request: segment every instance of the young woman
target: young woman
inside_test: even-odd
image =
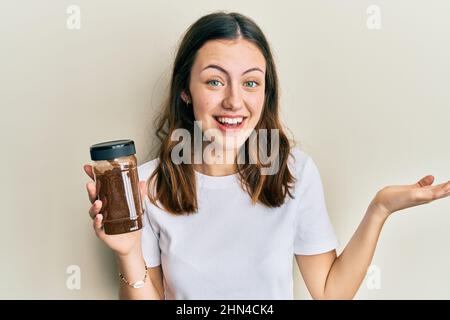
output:
[[[350,299],[356,294],[371,262],[382,226],[391,213],[450,195],[450,183],[432,186],[434,176],[427,176],[411,185],[385,187],[376,194],[356,232],[340,255],[336,254],[337,240],[328,216],[319,172],[312,158],[297,148],[287,139],[279,119],[278,80],[274,62],[268,42],[260,29],[251,19],[236,13],[217,12],[202,17],[188,29],[180,45],[174,64],[169,95],[157,126],[157,135],[161,141],[158,158],[139,166],[140,188],[145,203],[144,226],[142,230],[120,235],[106,235],[102,228],[101,201],[96,200],[95,184],[89,181],[87,188],[92,206],[89,211],[97,236],[116,253],[119,269],[124,279],[120,279],[120,298],[136,299],[293,299],[293,256],[297,262],[310,294],[316,299]],[[259,138],[269,131],[277,133],[266,136],[267,150],[276,170],[268,174],[262,172],[265,167],[260,158],[254,156],[250,143],[253,132]],[[179,153],[180,141],[173,138],[177,129],[189,133],[191,140],[181,145],[188,148]],[[200,128],[203,137],[195,144],[192,138]],[[84,165],[85,172],[93,179],[92,166]],[[205,152],[212,141],[220,148]],[[212,140],[207,137],[208,130],[218,133]],[[138,289],[132,284],[144,279],[144,285]],[[177,154],[182,154],[185,161],[175,159]],[[201,161],[185,156],[199,156]],[[238,162],[239,154],[246,161]]]

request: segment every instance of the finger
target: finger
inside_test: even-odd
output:
[[[436,187],[436,191],[435,191],[439,197],[440,198],[445,197],[450,195],[450,181],[448,181],[446,182],[441,184],[437,186]]]
[[[94,180],[94,176],[92,166],[87,164],[86,163],[83,167],[84,170],[89,177],[93,180]]]
[[[105,238],[105,234],[102,223],[103,217],[103,215],[101,214],[97,214],[94,219],[93,222],[93,226],[96,234],[98,238],[102,240]]]
[[[432,175],[427,175],[421,179],[416,183],[413,185],[417,187],[422,187],[432,185],[432,184],[434,181],[434,176]]]
[[[96,200],[91,207],[89,211],[89,214],[92,219],[94,219],[97,214],[99,214],[102,206],[102,202],[100,200]]]
[[[416,198],[419,202],[420,203],[426,203],[449,196],[450,196],[450,181],[434,186],[428,186],[417,190]]]
[[[88,194],[89,199],[91,203],[95,203],[94,202],[97,198],[97,194],[95,184],[92,182],[87,182],[86,185],[86,187]]]
[[[439,185],[431,185],[422,187],[422,189],[427,190],[429,190],[433,192],[440,191],[444,191],[444,192],[448,191],[450,183],[450,181],[446,181],[446,182],[438,184]]]

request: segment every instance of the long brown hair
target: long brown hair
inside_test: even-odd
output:
[[[245,142],[245,164],[238,164],[235,160],[241,185],[250,196],[253,204],[259,202],[269,207],[278,207],[283,204],[287,195],[293,198],[291,191],[295,178],[289,171],[288,164],[288,159],[291,147],[291,142],[284,133],[279,117],[279,93],[277,72],[269,45],[263,33],[254,21],[249,18],[238,13],[228,13],[221,11],[203,16],[188,28],[179,46],[174,63],[169,94],[164,103],[162,112],[157,119],[156,128],[156,134],[161,143],[158,153],[159,161],[157,167],[147,181],[149,198],[151,202],[159,207],[158,200],[165,210],[173,214],[187,214],[197,212],[198,207],[196,187],[195,172],[192,164],[174,164],[171,158],[171,152],[178,142],[172,141],[171,135],[174,130],[181,128],[188,130],[192,135],[194,131],[195,120],[192,108],[187,108],[185,103],[181,98],[182,91],[189,92],[190,73],[198,50],[209,40],[222,39],[234,40],[242,38],[252,42],[260,49],[266,60],[265,97],[261,117],[255,128],[256,134],[261,129],[267,129],[268,134],[272,129],[278,129],[279,135],[279,150],[278,155],[279,169],[276,175],[261,175],[261,162],[248,163],[249,138]],[[156,189],[151,188],[153,179],[156,179]],[[270,146],[271,134],[268,138],[268,146]]]

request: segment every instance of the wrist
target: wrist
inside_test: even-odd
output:
[[[120,253],[116,252],[116,257],[119,263],[125,263],[129,261],[134,261],[132,260],[140,259],[143,257],[142,250],[140,245],[138,245],[134,247],[128,252],[126,253]]]
[[[116,258],[118,266],[119,277],[123,283],[130,287],[137,288],[143,287],[146,281],[147,277],[147,267],[140,246],[135,248],[126,254],[116,254]]]
[[[141,288],[145,286],[145,283],[148,277],[148,268],[144,260],[143,262],[144,266],[143,271],[144,275],[142,279],[134,282],[132,282],[128,281],[126,277],[124,276],[122,272],[119,272],[119,276],[123,283],[127,284],[126,285],[135,289],[137,289]]]
[[[371,217],[376,219],[383,223],[388,219],[391,214],[383,205],[379,203],[374,199],[369,205],[367,212],[367,214]]]

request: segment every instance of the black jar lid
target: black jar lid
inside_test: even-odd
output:
[[[131,140],[116,140],[95,144],[90,147],[90,151],[91,159],[95,161],[100,160],[110,160],[121,157],[126,156],[132,155],[136,154],[134,142]]]

